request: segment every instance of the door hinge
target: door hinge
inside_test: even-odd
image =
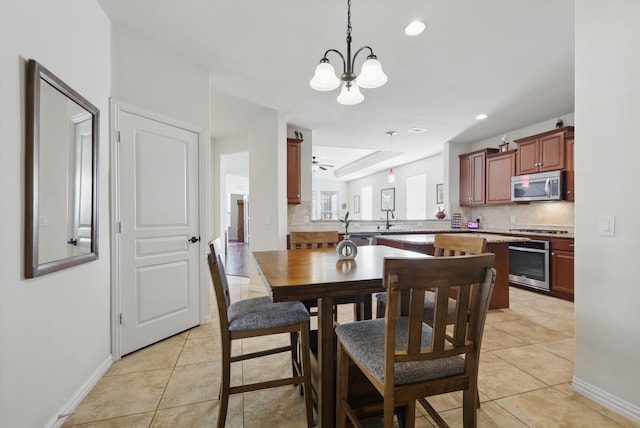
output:
[[[119,315],[119,324],[122,325],[123,323],[123,316],[121,312]]]
[[[121,141],[121,133],[118,129],[116,132],[117,134],[116,133],[117,137],[116,135],[116,140],[119,144]]]
[[[119,234],[122,233],[122,227],[121,222],[117,222],[116,225],[116,232],[114,232]]]

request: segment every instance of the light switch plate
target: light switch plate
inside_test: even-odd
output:
[[[604,236],[615,236],[615,215],[600,215],[598,221],[598,231],[599,235]]]

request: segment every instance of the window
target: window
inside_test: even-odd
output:
[[[414,176],[408,177],[406,181],[406,190],[407,194],[406,201],[406,207],[407,219],[427,219],[426,210],[427,203],[426,198],[426,173]]]
[[[372,186],[368,186],[361,189],[361,220],[373,220],[373,209],[372,190]]]
[[[320,195],[319,208],[320,208],[319,217],[320,220],[338,220],[338,191],[320,191]]]

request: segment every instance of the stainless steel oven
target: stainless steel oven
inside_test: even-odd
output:
[[[516,284],[535,288],[548,291],[550,290],[550,284],[549,241],[531,240],[530,241],[511,243],[509,246],[509,281]]]

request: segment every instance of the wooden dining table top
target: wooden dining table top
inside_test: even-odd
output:
[[[384,257],[426,258],[430,256],[410,251],[379,245],[358,247],[358,254],[354,260],[338,260],[335,249],[278,250],[253,252],[258,268],[274,300],[293,300],[368,293],[382,291],[381,283]]]

